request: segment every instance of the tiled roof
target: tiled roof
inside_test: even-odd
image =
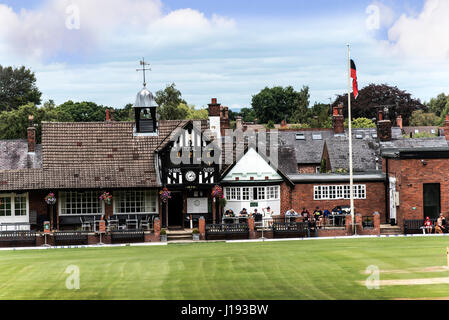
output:
[[[372,171],[381,170],[380,148],[378,140],[374,139],[368,136],[360,139],[352,139],[353,157],[353,168],[354,172],[368,172]],[[326,140],[326,145],[327,147],[332,170],[334,172],[338,169],[342,169],[349,170],[349,139],[345,136],[340,137],[336,137]],[[376,157],[378,161],[376,164]]]
[[[154,157],[155,150],[162,147],[171,140],[166,138],[177,128],[188,123],[188,121],[159,121],[159,136],[139,135],[134,135],[134,122],[101,122],[79,123],[43,123],[42,136],[42,169],[30,170],[16,170],[0,171],[0,190],[40,189],[113,188],[157,187],[159,184]],[[207,121],[202,121],[202,127],[207,126]]]
[[[0,171],[3,170],[31,169],[41,168],[42,164],[42,150],[41,145],[37,145],[34,153],[28,153],[28,144],[27,140],[0,140]]]

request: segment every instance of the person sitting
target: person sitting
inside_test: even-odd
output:
[[[310,217],[310,213],[308,211],[304,206],[302,211],[301,214],[301,215],[304,219],[304,221],[308,221]]]
[[[229,209],[225,211],[225,217],[234,217],[235,215],[232,209]]]
[[[320,210],[318,206],[317,206],[314,212],[313,211],[313,215],[316,221],[318,221],[320,216],[322,215],[322,211]]]
[[[247,216],[248,214],[247,210],[248,209],[244,208],[240,211],[239,215],[242,216]]]
[[[285,214],[285,216],[297,216],[298,214],[296,213],[294,209],[289,209],[291,210],[287,210]]]
[[[424,226],[427,234],[428,233],[432,233],[432,223],[429,218],[430,217],[426,217],[424,224]]]

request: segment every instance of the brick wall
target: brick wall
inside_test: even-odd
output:
[[[280,210],[281,210],[280,214],[283,215],[288,210],[292,208],[292,199],[293,191],[291,187],[286,183],[285,182],[280,185]]]
[[[325,185],[341,185],[347,183],[309,183],[305,184],[296,184],[291,195],[291,205],[296,212],[301,212],[304,206],[311,214],[317,206],[322,210],[328,209],[330,211],[337,206],[350,205],[350,199],[336,200],[314,200],[314,186]],[[357,213],[361,213],[363,215],[370,215],[376,211],[380,213],[382,223],[385,222],[386,217],[385,208],[386,208],[385,201],[385,187],[384,182],[356,182],[355,184],[366,184],[366,199],[362,200],[354,200],[355,209]],[[284,196],[281,202],[285,201]]]
[[[321,165],[319,164],[313,164],[309,165],[298,165],[298,172],[301,174],[315,174],[316,172],[316,167],[318,167]]]
[[[449,211],[449,195],[447,191],[449,188],[449,159],[425,159],[426,165],[422,164],[421,159],[388,159],[389,169],[389,177],[396,177],[396,188],[399,193],[400,204],[397,208],[397,223],[402,228],[404,219],[424,219],[423,194],[423,185],[427,183],[440,183],[440,198],[441,212],[446,213]]]

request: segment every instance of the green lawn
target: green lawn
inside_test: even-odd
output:
[[[449,244],[449,238],[388,238],[248,243],[214,243],[172,244],[165,246],[105,248],[10,251],[0,251],[0,299],[380,299],[449,297],[448,284],[383,286],[378,290],[369,290],[359,282],[368,278],[364,272],[369,265],[375,265],[388,272],[381,274],[381,280],[449,277],[449,271],[440,268],[439,272],[423,272],[424,268],[445,266],[446,262],[446,248]],[[80,267],[80,290],[68,290],[65,285],[68,275],[64,272],[69,264]]]

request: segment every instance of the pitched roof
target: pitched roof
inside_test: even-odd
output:
[[[447,147],[448,143],[444,135],[439,137],[429,138],[417,138],[419,139],[411,138],[406,138],[389,141],[385,142],[381,142],[381,149],[390,148],[388,149],[395,148],[432,148]]]
[[[295,150],[297,163],[306,164],[317,164],[321,162],[322,155],[323,151],[324,141],[329,138],[335,134],[330,130],[312,131],[300,130],[294,131],[280,130],[279,133],[280,140],[286,145],[291,146]],[[302,140],[297,140],[296,138],[297,134],[302,134],[305,138]],[[313,139],[313,135],[321,135],[322,139]]]
[[[27,140],[0,140],[0,170],[33,169],[42,167],[42,150],[41,145],[36,145],[35,152],[33,153],[28,153],[28,144]]]
[[[364,138],[352,140],[353,156],[353,168],[354,172],[365,172],[381,170],[380,151],[379,142],[371,137],[367,136]],[[349,170],[349,138],[345,136],[340,137],[336,137],[326,140],[326,144],[331,165],[332,171],[334,172],[338,169],[342,169]],[[376,162],[376,157],[378,161]]]
[[[6,168],[7,171],[0,171],[0,190],[13,190],[50,189],[57,188],[61,189],[108,188],[123,188],[156,187],[160,186],[158,174],[156,171],[155,150],[170,141],[167,137],[180,125],[187,123],[188,121],[167,121],[159,121],[159,132],[158,136],[144,135],[134,135],[134,122],[111,122],[67,123],[60,123],[44,122],[42,126],[42,169],[27,170],[23,167],[18,170],[8,170],[16,168]]]

